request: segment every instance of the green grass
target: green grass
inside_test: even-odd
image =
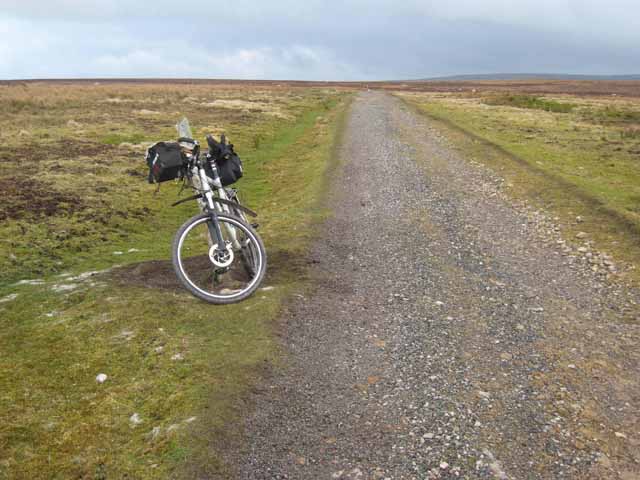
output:
[[[75,193],[82,202],[73,215],[63,208],[46,218],[31,210],[24,218],[6,220],[2,225],[4,257],[9,259],[0,287],[0,478],[167,478],[228,472],[215,446],[235,439],[244,396],[264,364],[278,358],[272,325],[283,301],[291,292],[305,290],[305,253],[317,222],[328,213],[320,205],[326,179],[324,172],[330,161],[347,99],[335,91],[301,90],[286,94],[260,92],[285,100],[288,119],[255,113],[245,114],[216,112],[195,108],[189,118],[200,137],[220,120],[245,162],[246,176],[237,184],[244,203],[257,210],[271,264],[264,285],[275,287],[234,306],[210,306],[172,285],[173,275],[168,262],[171,238],[180,224],[195,212],[195,204],[168,207],[177,196],[179,185],[163,184],[159,192],[145,182],[143,153],[121,148],[92,161],[83,152],[44,159],[33,168],[51,169],[54,164],[61,166],[49,176],[50,188]],[[127,108],[116,102],[103,125],[72,115],[85,128],[85,143],[111,129],[126,132],[132,128],[125,121]],[[49,131],[52,143],[73,138],[66,124],[70,111],[53,102],[56,120]],[[138,109],[144,98],[175,94],[157,87],[126,92],[102,92],[100,98],[133,98]],[[170,139],[172,116],[149,124],[149,138]],[[130,265],[120,273],[74,278],[83,272],[111,268],[115,264]],[[68,92],[74,103],[85,103],[95,92]],[[88,175],[93,184],[91,189],[77,182],[77,175]],[[15,285],[17,280],[40,277],[44,283]],[[203,87],[189,94],[220,96],[226,92],[208,92]],[[103,385],[94,380],[100,372],[109,376]],[[16,119],[34,128],[21,111]],[[251,144],[256,133],[264,139],[257,147]],[[129,420],[135,412],[143,422],[136,425]]]
[[[127,143],[138,144],[142,142],[147,140],[147,138],[144,134],[138,133],[127,134],[117,133],[112,133],[102,137],[101,142],[108,145],[118,145],[122,143]]]
[[[548,111],[509,108],[499,105],[488,107],[476,99],[452,95],[428,96],[404,96],[407,101],[432,118],[467,156],[490,167],[504,177],[510,193],[515,197],[525,199],[559,217],[570,239],[579,231],[587,232],[597,248],[611,254],[625,265],[624,277],[636,281],[640,280],[636,267],[640,261],[640,164],[638,158],[640,143],[637,137],[625,134],[625,128],[617,124],[602,125],[584,120],[585,109],[598,109],[606,111],[607,107],[595,106],[579,99],[575,100],[576,110],[563,116]],[[576,222],[577,217],[583,218],[581,223]]]
[[[226,133],[246,162],[248,170],[260,168],[265,156],[291,128],[299,126],[299,119],[311,110],[323,115],[336,92],[313,89],[286,91],[213,90],[205,87],[173,87],[153,86],[89,87],[79,86],[69,89],[44,85],[15,95],[29,95],[29,100],[0,97],[0,108],[15,100],[41,104],[46,107],[37,112],[22,112],[5,116],[0,122],[0,157],[7,160],[0,163],[0,190],[5,193],[0,211],[0,284],[64,273],[69,267],[89,270],[108,267],[116,260],[120,263],[157,258],[171,234],[192,211],[193,206],[167,207],[176,198],[176,190],[169,184],[162,185],[159,192],[147,184],[143,148],[118,145],[138,142],[143,127],[147,141],[173,139],[176,135],[173,125],[180,116],[187,115],[199,140],[205,145],[205,133]],[[262,102],[270,102],[288,118],[236,109],[218,109],[207,106],[214,99],[259,96]],[[251,190],[254,186],[249,174],[240,184],[242,190]],[[163,113],[151,116],[136,116],[134,112],[144,109]],[[150,228],[159,235],[157,243],[148,241]],[[123,257],[113,257],[116,251],[126,252]],[[56,210],[50,215],[42,214],[51,207]],[[193,99],[190,104],[180,99],[186,96]],[[132,247],[140,252],[127,253]],[[106,138],[115,144],[101,142]],[[125,99],[113,104],[112,99]],[[26,129],[28,136],[19,134]],[[262,140],[254,143],[256,135]]]
[[[605,106],[604,108],[592,109],[585,109],[582,116],[587,121],[594,123],[606,125],[640,125],[640,106],[637,110],[624,109],[613,106]]]
[[[488,105],[497,105],[528,109],[535,109],[558,113],[569,113],[575,108],[576,104],[560,102],[554,100],[541,98],[536,96],[517,94],[507,94],[505,95],[494,96],[484,99],[484,103]]]

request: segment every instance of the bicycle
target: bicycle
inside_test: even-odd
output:
[[[193,138],[188,121],[185,117],[177,126],[179,138],[177,143],[160,142],[149,149],[147,159],[150,169],[150,178],[157,182],[180,177],[196,194],[173,203],[172,206],[196,199],[201,212],[188,220],[180,227],[175,235],[172,247],[172,262],[177,278],[192,295],[213,304],[227,304],[242,301],[254,293],[264,278],[267,266],[267,257],[263,241],[255,230],[257,226],[248,223],[247,216],[258,216],[254,211],[240,204],[236,190],[225,186],[242,176],[241,162],[233,150],[233,146],[226,143],[223,135],[218,143],[211,135],[207,135],[209,150],[201,155],[199,143]],[[232,166],[225,162],[235,162]]]

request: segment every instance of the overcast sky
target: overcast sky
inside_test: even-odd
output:
[[[640,73],[640,0],[244,0],[0,0],[0,78],[115,77],[193,77],[216,78],[347,80],[406,79],[472,73],[533,73],[619,74]]]

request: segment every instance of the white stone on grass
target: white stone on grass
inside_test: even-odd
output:
[[[142,419],[141,419],[139,414],[137,413],[133,413],[129,419],[130,422],[133,427],[142,423]]]
[[[26,280],[21,280],[13,284],[14,286],[31,285],[40,285],[46,282],[43,281],[45,280],[39,279],[24,279]]]
[[[52,285],[51,290],[58,293],[70,291],[75,290],[80,285],[71,283],[69,284],[62,284]]]
[[[101,384],[105,382],[106,381],[108,377],[106,374],[102,373],[101,373],[96,376],[96,381]]]
[[[18,296],[18,294],[14,293],[15,294],[10,294],[2,298],[0,298],[0,303],[4,303],[9,302],[15,300]]]
[[[102,270],[90,271],[84,272],[76,276],[74,276],[67,278],[67,281],[82,281],[93,276],[109,271],[109,269],[104,269],[106,270]]]
[[[151,440],[155,440],[161,433],[161,427],[157,426],[155,427],[153,427],[153,428],[149,434],[149,436]]]

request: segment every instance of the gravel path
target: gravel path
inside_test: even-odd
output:
[[[605,478],[640,479],[640,422],[637,411],[640,404],[637,293],[609,285],[559,239],[558,228],[545,216],[509,202],[501,192],[501,179],[461,157],[427,121],[387,94],[369,92],[360,94],[353,104],[342,151],[345,164],[334,179],[334,217],[327,222],[325,233],[314,248],[312,274],[317,284],[309,298],[297,298],[283,322],[283,343],[289,359],[255,394],[255,410],[246,425],[247,450],[234,459],[241,479]]]

